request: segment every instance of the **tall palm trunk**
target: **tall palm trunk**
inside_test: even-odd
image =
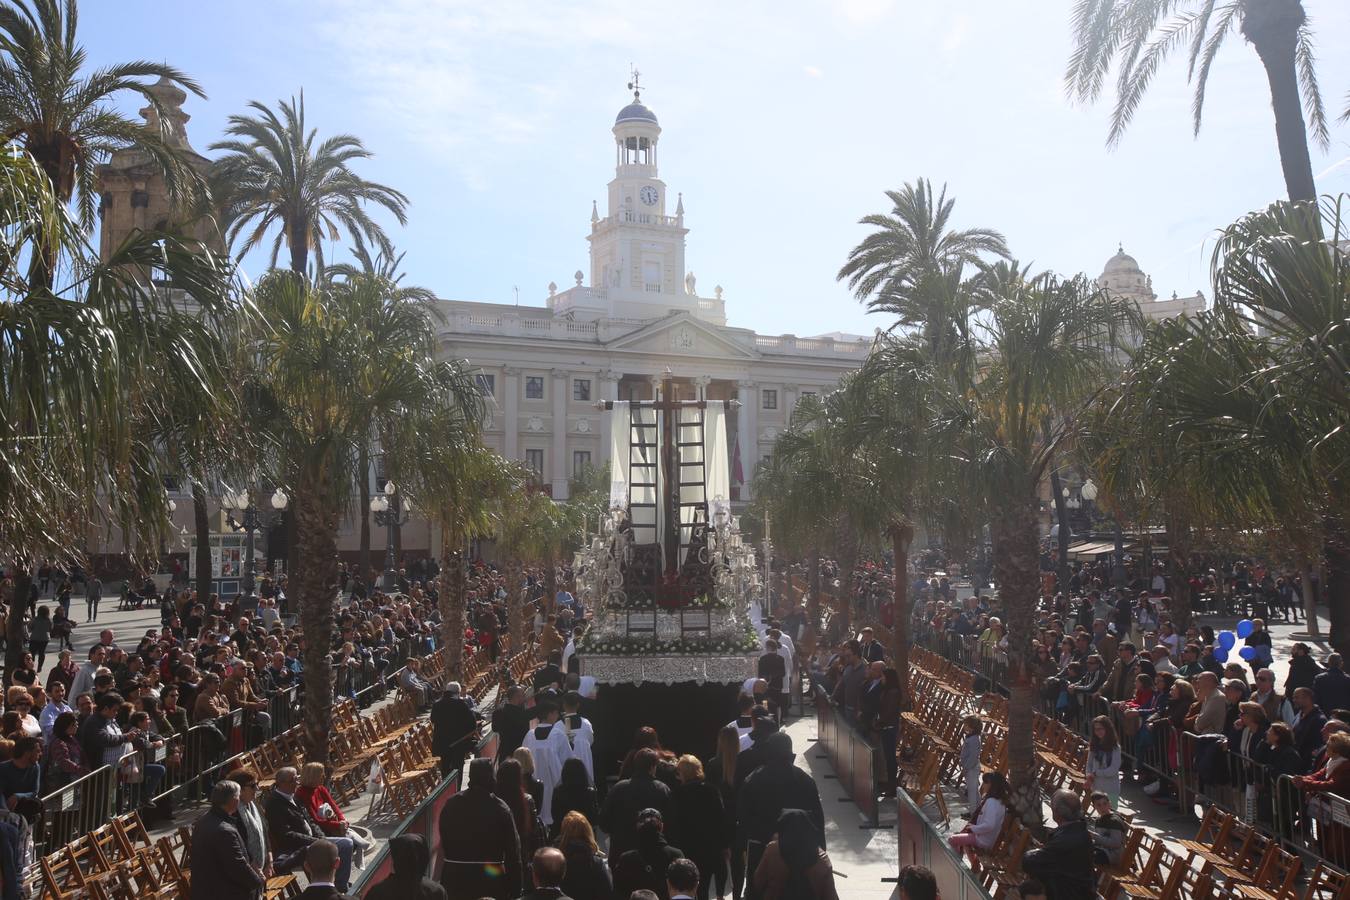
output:
[[[308,253],[308,232],[304,222],[290,224],[287,229],[290,255],[291,259],[291,271],[302,277],[306,276]]]
[[[304,642],[304,678],[305,690],[304,723],[308,760],[328,762],[334,687],[334,675],[331,658],[335,619],[336,584],[333,561],[337,553],[338,514],[328,507],[332,489],[328,467],[320,463],[311,465],[299,475],[294,506],[297,542],[300,546],[299,563],[290,580],[291,588],[298,597],[299,618]]]
[[[1305,557],[1300,559],[1298,566],[1301,584],[1301,602],[1304,609],[1306,631],[1315,638],[1321,635],[1317,614],[1317,604],[1312,588],[1312,574],[1315,570],[1315,563]]]
[[[371,567],[371,514],[370,455],[368,445],[363,442],[359,450],[358,470],[359,490],[360,495],[358,513],[360,517],[359,538],[359,561],[357,571],[364,580]]]
[[[908,631],[911,615],[909,604],[907,568],[909,551],[914,535],[914,527],[906,523],[893,525],[889,530],[894,558],[892,633],[891,655],[900,680],[903,699],[907,702],[910,698],[909,681],[909,664],[908,651],[910,640]]]
[[[1296,50],[1299,30],[1307,20],[1301,0],[1265,0],[1258,3],[1246,2],[1241,33],[1252,44],[1266,71],[1275,119],[1277,143],[1288,195],[1291,201],[1316,201],[1316,190],[1310,156],[1297,72]]]
[[[1173,621],[1179,633],[1184,633],[1190,624],[1192,616],[1192,601],[1190,583],[1186,575],[1189,570],[1190,554],[1190,527],[1184,516],[1175,513],[1170,515],[1167,525],[1170,569],[1173,575],[1170,596],[1171,601],[1170,610]]]
[[[13,592],[9,605],[6,628],[6,641],[4,686],[12,684],[11,674],[21,666],[25,645],[24,638],[25,634],[24,621],[32,586],[33,570],[26,562],[18,562],[14,568]]]
[[[1329,640],[1335,650],[1343,656],[1350,654],[1350,523],[1343,509],[1334,503],[1324,519],[1325,594],[1329,612]],[[1333,498],[1344,496],[1342,492],[1334,490],[1330,493]]]
[[[442,641],[446,656],[446,669],[450,680],[462,680],[464,643],[466,623],[466,591],[467,587],[462,550],[456,538],[447,529],[443,544],[444,564],[440,572],[439,603],[442,620]]]
[[[1032,645],[1039,592],[1039,562],[1036,521],[1036,502],[1033,495],[1021,503],[1012,503],[998,512],[991,523],[997,591],[1006,608],[1010,691],[1008,727],[1008,763],[1011,785],[1010,806],[1028,826],[1042,822],[1040,790],[1035,774],[1034,713],[1037,690],[1032,678]]]
[[[208,506],[208,497],[204,486],[194,482],[192,489],[194,524],[196,543],[194,564],[196,572],[195,587],[199,602],[205,603],[211,594],[212,576],[211,528]]]

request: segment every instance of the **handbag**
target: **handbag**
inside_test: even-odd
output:
[[[143,782],[144,777],[144,771],[139,754],[134,753],[135,747],[130,743],[125,743],[123,747],[125,755],[119,764],[118,775],[120,783],[134,784]]]

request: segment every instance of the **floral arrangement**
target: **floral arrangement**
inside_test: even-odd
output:
[[[666,640],[659,639],[651,635],[627,636],[586,633],[577,648],[578,653],[604,656],[683,655],[705,656],[719,654],[736,655],[756,653],[760,650],[760,642],[754,627],[747,623],[742,633],[738,635],[687,636]]]

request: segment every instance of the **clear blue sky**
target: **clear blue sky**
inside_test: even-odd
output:
[[[1069,105],[1062,90],[1071,0],[869,0],[704,2],[364,0],[236,0],[227,4],[84,0],[80,30],[94,64],[142,58],[170,61],[203,82],[210,99],[189,99],[189,138],[203,152],[248,100],[274,101],[304,88],[310,120],[322,133],[355,132],[376,155],[360,172],[403,190],[412,200],[407,228],[393,230],[411,280],[448,298],[487,300],[542,305],[549,280],[567,286],[586,262],[590,207],[613,174],[612,120],[624,102],[630,61],[643,72],[644,96],[662,123],[661,174],[671,190],[683,192],[690,230],[688,260],[704,295],[723,285],[732,323],[771,333],[865,332],[888,323],[867,315],[833,276],[864,231],[855,220],[888,205],[882,191],[924,175],[957,196],[957,224],[1000,228],[1021,260],[1060,271],[1097,273],[1120,241],[1152,276],[1159,295],[1205,289],[1213,229],[1284,194],[1266,85],[1256,54],[1235,34],[1213,68],[1204,130],[1192,139],[1184,59],[1162,70],[1119,149],[1104,147],[1111,97],[1088,109]],[[1321,78],[1330,106],[1341,112],[1350,88],[1350,2],[1305,0],[1317,27]],[[1313,150],[1321,192],[1350,191],[1350,125],[1336,125],[1328,151]]]

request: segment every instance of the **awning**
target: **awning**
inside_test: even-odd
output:
[[[1113,553],[1115,549],[1114,542],[1089,541],[1071,545],[1067,548],[1067,552],[1070,557],[1093,557]]]

